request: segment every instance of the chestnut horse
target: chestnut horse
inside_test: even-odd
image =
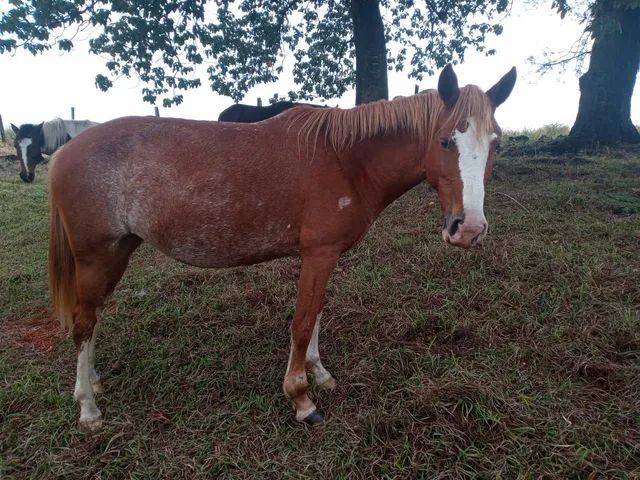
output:
[[[460,89],[451,65],[441,72],[437,90],[392,101],[380,101],[350,109],[297,107],[259,124],[236,124],[147,117],[121,118],[89,129],[60,149],[50,170],[50,213],[49,288],[57,316],[71,329],[77,350],[77,376],[74,395],[80,406],[80,427],[97,429],[103,420],[93,396],[102,388],[94,367],[97,312],[122,275],[132,253],[144,240],[177,260],[196,266],[218,268],[252,264],[283,256],[302,257],[295,314],[291,328],[290,355],[283,385],[284,393],[295,409],[297,420],[315,424],[324,421],[308,394],[308,369],[320,388],[334,388],[336,383],[319,358],[318,339],[326,285],[340,255],[360,241],[385,207],[424,179],[436,188],[444,217],[443,238],[449,244],[467,248],[480,242],[488,231],[483,209],[484,185],[490,174],[501,132],[494,118],[494,109],[507,99],[516,81],[515,67],[486,93],[471,84]]]

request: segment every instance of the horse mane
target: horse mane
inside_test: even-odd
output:
[[[319,109],[300,107],[292,110],[291,124],[301,125],[297,138],[305,140],[306,145],[314,145],[323,133],[326,142],[337,151],[343,151],[352,147],[355,143],[382,135],[395,134],[406,134],[418,139],[425,148],[435,136],[438,116],[445,110],[445,106],[436,90],[430,90],[413,96],[397,98],[391,101],[382,100],[348,109],[331,108]],[[451,120],[454,125],[471,117],[475,119],[477,133],[490,131],[492,127],[492,109],[489,99],[481,89],[473,84],[460,88],[459,98],[449,113],[447,120]]]
[[[67,132],[65,124],[63,120],[59,118],[54,118],[53,120],[44,122],[42,129],[44,140],[44,147],[43,149],[44,153],[52,153],[60,147],[65,144],[67,136]]]

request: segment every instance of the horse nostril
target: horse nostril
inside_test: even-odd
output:
[[[451,236],[455,235],[459,228],[463,223],[464,221],[463,219],[458,217],[459,218],[455,218],[450,222],[449,226],[448,231]]]

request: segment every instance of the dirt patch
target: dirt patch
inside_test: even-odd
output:
[[[438,354],[450,354],[463,355],[478,348],[482,343],[473,330],[465,326],[456,327],[452,330],[444,328],[435,321],[427,325],[419,326],[411,326],[406,331],[401,334],[397,343],[410,348],[412,344],[421,349],[428,345],[431,352]]]
[[[58,342],[64,338],[65,334],[58,322],[52,317],[51,313],[48,309],[44,308],[30,319],[18,321],[13,321],[5,323],[4,327],[5,333],[13,342],[23,348],[34,350],[40,352],[48,352],[53,351]]]
[[[609,390],[614,388],[615,384],[624,380],[619,374],[620,366],[607,361],[595,359],[589,359],[577,363],[574,369],[574,373],[576,377],[581,379],[586,382],[605,390]]]

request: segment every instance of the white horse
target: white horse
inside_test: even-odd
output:
[[[19,127],[11,124],[12,129],[16,135],[14,143],[20,163],[20,178],[26,182],[32,182],[35,175],[35,166],[43,160],[42,154],[51,155],[60,147],[83,131],[99,123],[86,120],[63,120],[58,117],[50,121],[37,124],[24,124]]]

